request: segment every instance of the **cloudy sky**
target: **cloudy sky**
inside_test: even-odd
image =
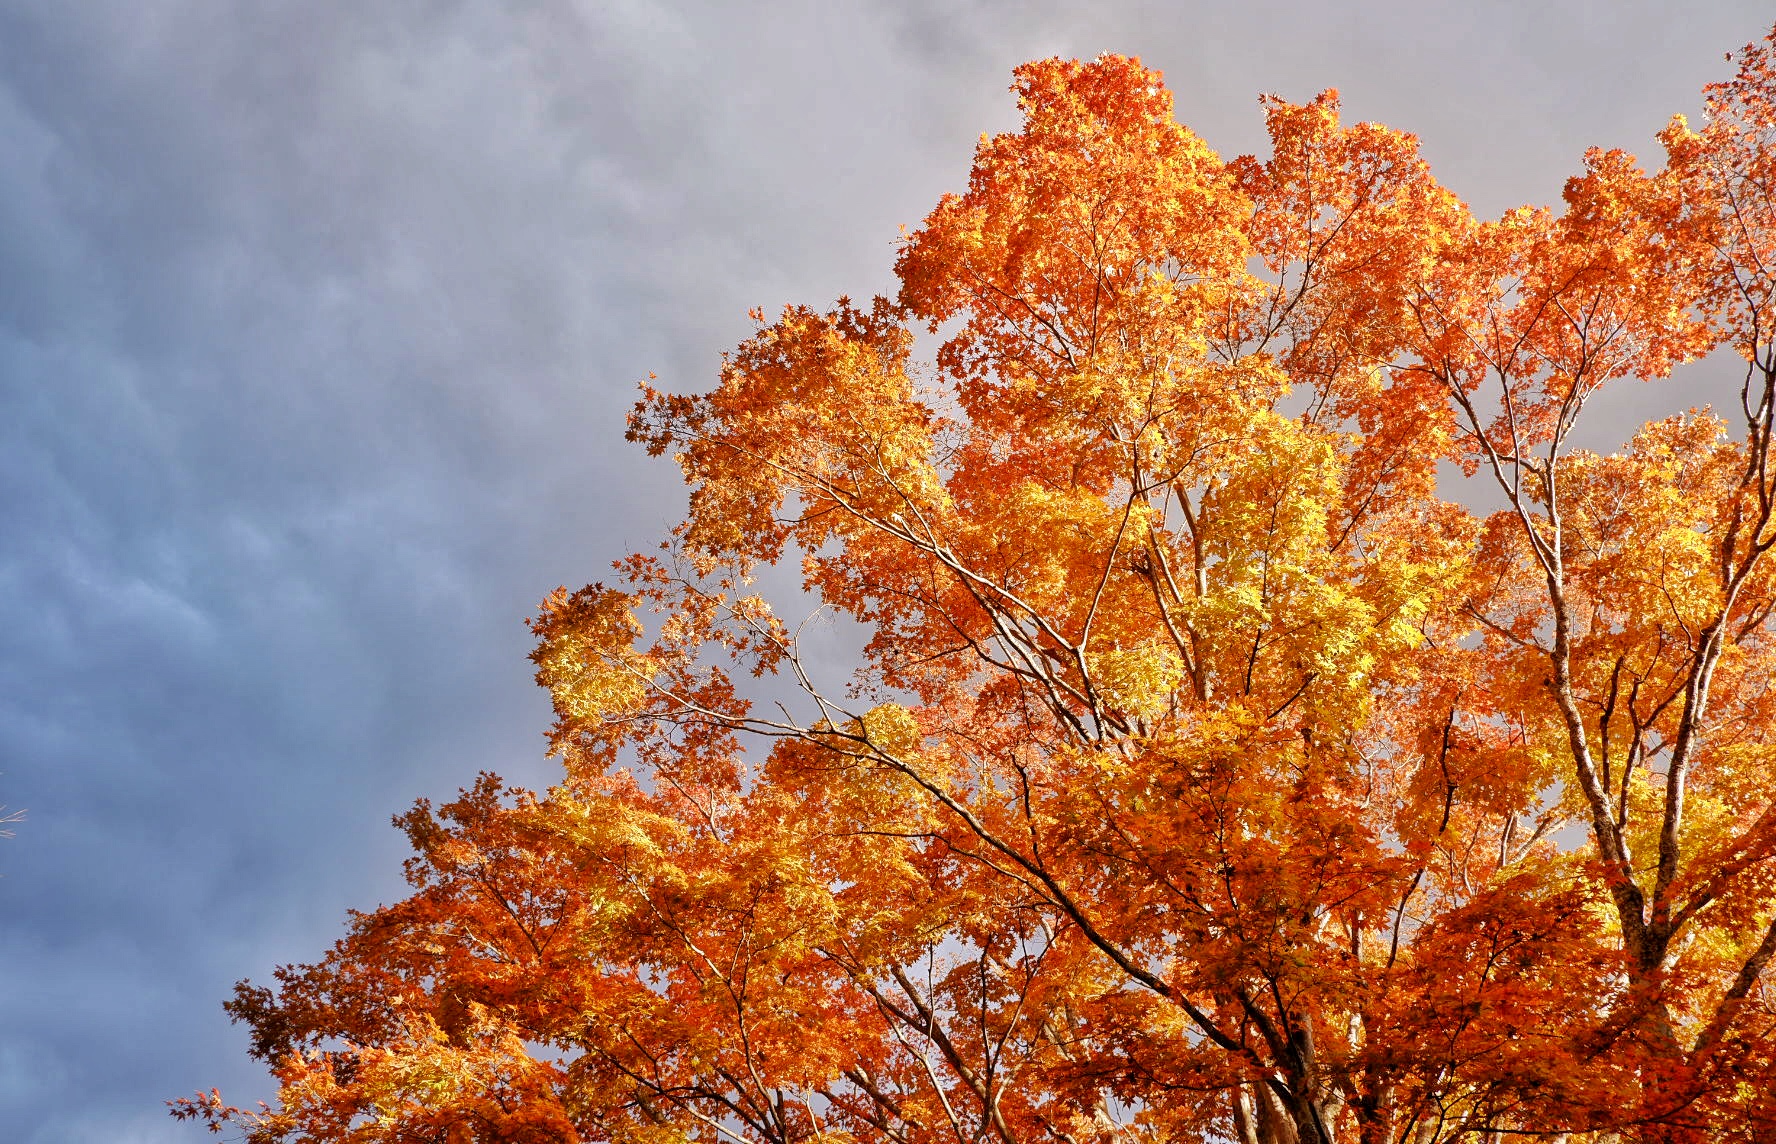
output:
[[[1136,54],[1165,70],[1184,120],[1228,156],[1260,145],[1259,92],[1300,99],[1337,85],[1348,113],[1419,132],[1437,173],[1482,212],[1553,198],[1588,144],[1651,150],[1651,133],[1727,71],[1720,55],[1766,31],[1768,1],[1094,3],[560,0],[0,0],[0,801],[30,813],[0,849],[0,1136],[27,1144],[198,1140],[203,1134],[168,1120],[161,1101],[215,1084],[239,1104],[270,1093],[219,1006],[233,981],[321,953],[348,910],[397,896],[400,841],[387,820],[417,797],[447,795],[483,767],[540,786],[546,703],[529,681],[524,617],[549,588],[599,578],[610,560],[651,540],[681,504],[675,469],[623,444],[622,415],[649,370],[680,389],[709,383],[722,350],[747,332],[746,310],[886,289],[896,232],[964,181],[974,138],[1015,122],[1006,87],[1014,64],[1041,55]],[[1680,382],[1629,400],[1616,416],[1693,403]]]

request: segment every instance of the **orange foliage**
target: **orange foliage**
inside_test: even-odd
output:
[[[1707,125],[1666,129],[1667,165],[1648,175],[1622,152],[1591,152],[1559,211],[1525,207],[1484,223],[1434,181],[1409,134],[1340,122],[1331,92],[1302,107],[1266,100],[1272,155],[1225,162],[1177,122],[1158,75],[1125,58],[1030,63],[1016,72],[1023,130],[982,140],[965,194],[946,196],[900,250],[898,299],[785,311],[732,353],[712,393],[644,394],[630,436],[684,466],[691,510],[662,553],[620,562],[620,585],[552,595],[536,620],[538,680],[554,694],[564,782],[540,797],[484,779],[450,806],[408,813],[410,899],[355,919],[331,953],[229,1003],[282,1083],[279,1106],[246,1113],[200,1095],[175,1110],[256,1141],[554,1141],[909,1144],[1183,1142],[1424,1144],[1530,1134],[1578,1140],[1770,1140],[1776,1130],[1776,997],[1763,977],[1776,946],[1776,563],[1776,193],[1776,33],[1741,52],[1735,79],[1709,89]],[[1607,386],[1660,376],[1720,347],[1744,360],[1742,407],[1656,421],[1609,457],[1570,446],[1591,397]],[[863,668],[836,691],[750,582],[794,553],[810,594],[868,631]],[[1440,463],[1490,476],[1506,507],[1482,519],[1437,493]]]

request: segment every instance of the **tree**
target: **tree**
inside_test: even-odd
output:
[[[900,250],[897,299],[785,311],[732,353],[711,393],[643,393],[629,436],[684,466],[690,511],[659,552],[620,561],[618,583],[551,595],[535,618],[537,679],[554,695],[563,783],[539,796],[484,777],[452,804],[405,814],[412,897],[354,919],[332,952],[228,1003],[282,1083],[279,1106],[243,1113],[211,1092],[174,1110],[257,1141],[562,1141],[924,1144],[1174,1142],[1425,1144],[1526,1135],[1578,1140],[1768,1140],[1776,1130],[1776,999],[1763,977],[1776,947],[1776,571],[1776,471],[1776,32],[1739,53],[1736,78],[1708,89],[1706,125],[1670,124],[1655,174],[1620,151],[1591,151],[1558,212],[1527,207],[1481,222],[1432,178],[1411,137],[1374,124],[1341,125],[1333,92],[1304,105],[1265,100],[1272,155],[1224,162],[1177,122],[1159,76],[1127,58],[1029,63],[1015,73],[1023,129],[981,141],[966,193],[946,196]],[[1744,365],[1741,408],[1656,420],[1607,457],[1571,445],[1593,396],[1721,349]],[[799,557],[807,592],[869,633],[850,688],[831,688],[754,585],[757,572]],[[1487,481],[1504,507],[1483,517],[1438,492],[1444,464]],[[786,681],[790,698],[770,706],[754,679]]]

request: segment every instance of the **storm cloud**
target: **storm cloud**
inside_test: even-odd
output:
[[[681,504],[675,469],[622,442],[623,416],[650,370],[677,389],[706,385],[752,308],[888,290],[895,235],[963,181],[976,135],[1013,124],[1009,69],[1027,57],[1128,52],[1166,70],[1182,119],[1229,156],[1261,146],[1260,91],[1301,99],[1338,85],[1348,114],[1418,131],[1437,174],[1482,212],[1553,198],[1590,144],[1652,151],[1651,134],[1726,70],[1720,54],[1764,33],[1765,4],[1499,3],[708,3],[398,0],[218,3],[213,0],[0,0],[0,802],[30,810],[0,859],[0,1136],[30,1144],[200,1139],[167,1118],[161,1101],[218,1083],[239,1104],[270,1093],[218,1005],[235,979],[320,954],[345,914],[398,895],[400,842],[387,820],[417,797],[447,795],[482,769],[545,785],[546,700],[530,685],[523,618],[551,587],[596,579],[624,551],[651,543]],[[1622,404],[1617,422],[1698,400],[1677,382]]]

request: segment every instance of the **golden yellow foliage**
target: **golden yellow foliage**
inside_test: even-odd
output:
[[[1511,1137],[1675,1143],[1776,1138],[1776,638],[1776,33],[1743,51],[1699,131],[1674,120],[1657,172],[1619,151],[1591,151],[1558,210],[1528,206],[1480,221],[1433,178],[1410,134],[1339,120],[1336,96],[1265,104],[1271,154],[1225,162],[1176,120],[1161,77],[1129,58],[1029,63],[1015,72],[1022,128],[981,140],[966,191],[944,197],[900,248],[898,297],[762,316],[706,394],[643,393],[630,436],[683,467],[691,502],[662,555],[622,561],[622,587],[553,593],[535,620],[537,680],[553,695],[565,782],[539,797],[484,779],[454,803],[405,815],[412,897],[354,920],[333,952],[229,1003],[280,1081],[279,1107],[244,1113],[210,1093],[175,1110],[253,1141],[548,1141],[915,1144],[1412,1144]],[[1720,347],[1746,364],[1742,408],[1655,420],[1608,456],[1571,446],[1594,394],[1663,375]],[[858,677],[836,686],[749,582],[762,565],[800,560],[807,592],[869,633]],[[1504,508],[1482,519],[1438,490],[1440,465],[1486,477]],[[919,330],[937,340],[933,361],[913,361]]]

